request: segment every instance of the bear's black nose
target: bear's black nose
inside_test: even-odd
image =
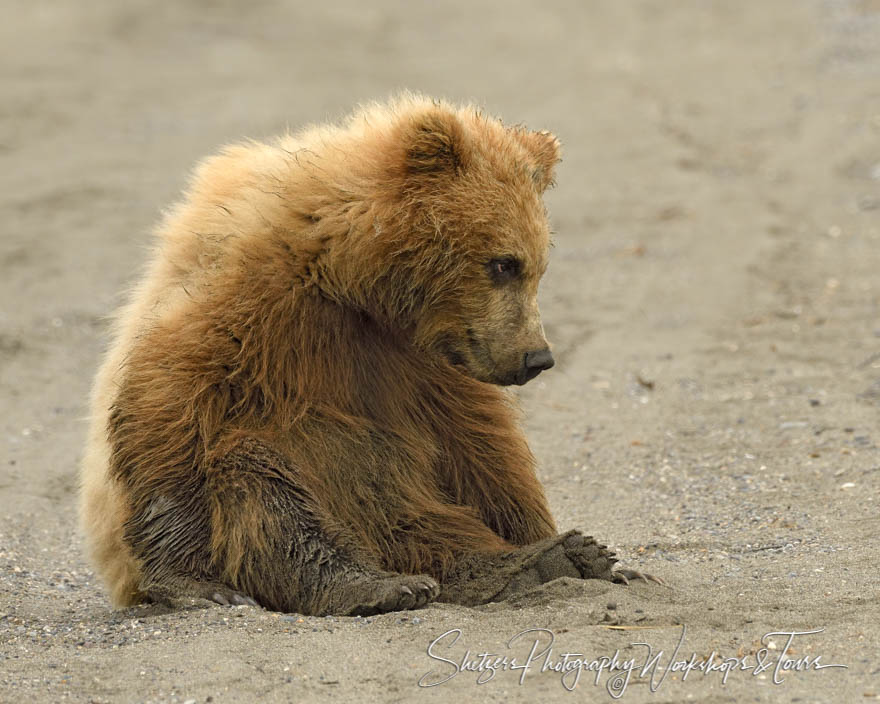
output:
[[[523,384],[537,376],[542,371],[548,369],[554,366],[554,360],[551,351],[547,348],[541,350],[533,351],[526,353],[524,357],[523,366],[520,372],[520,379],[519,383]]]

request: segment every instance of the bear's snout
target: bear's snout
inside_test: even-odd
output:
[[[527,352],[524,356],[522,366],[517,376],[517,383],[520,385],[524,384],[534,378],[544,370],[552,368],[555,363],[553,356],[549,348]]]

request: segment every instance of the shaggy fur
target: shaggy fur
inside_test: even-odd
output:
[[[457,108],[406,95],[391,104],[367,107],[338,127],[318,127],[270,144],[248,143],[230,147],[200,165],[185,198],[165,219],[148,272],[118,316],[113,343],[94,387],[92,427],[83,468],[82,519],[93,557],[116,606],[170,596],[201,596],[224,602],[253,600],[269,608],[307,613],[365,613],[415,607],[437,597],[469,604],[506,596],[518,585],[567,576],[612,578],[613,555],[576,532],[558,536],[510,398],[499,385],[524,382],[527,355],[546,348],[535,299],[550,240],[540,193],[550,184],[560,145],[552,135],[511,128],[470,108]]]

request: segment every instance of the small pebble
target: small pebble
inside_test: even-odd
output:
[[[789,421],[780,423],[779,428],[784,430],[787,429],[806,427],[808,423],[804,421]]]

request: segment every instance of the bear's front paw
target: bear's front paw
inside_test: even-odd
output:
[[[612,568],[616,560],[613,553],[609,551],[606,546],[598,544],[591,536],[584,536],[580,531],[572,530],[523,549],[534,553],[526,559],[516,577],[516,586],[522,586],[530,583],[537,584],[545,583],[561,577],[612,580]]]
[[[565,539],[563,543],[567,556],[577,567],[583,578],[595,578],[609,580],[615,583],[628,585],[631,581],[638,580],[666,585],[662,579],[640,571],[626,568],[612,568],[618,561],[614,552],[609,551],[607,546],[599,544],[590,536],[583,536],[577,531],[572,531]]]
[[[346,614],[352,616],[367,616],[394,611],[414,609],[419,608],[436,599],[440,591],[438,583],[430,577],[421,575],[396,575],[385,577],[381,577],[361,585],[354,605],[347,610]]]
[[[585,579],[594,579],[613,580],[613,575],[612,567],[617,561],[614,553],[608,550],[607,546],[600,544],[591,536],[585,536],[578,531],[570,531],[565,537],[561,545],[567,558],[575,567],[579,573],[579,576]]]

